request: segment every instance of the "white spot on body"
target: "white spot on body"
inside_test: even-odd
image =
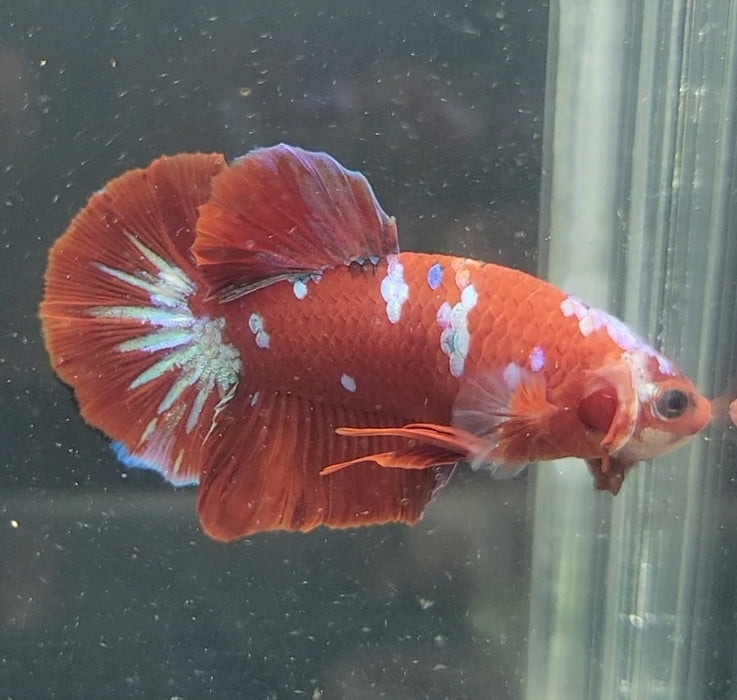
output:
[[[565,317],[575,316],[578,320],[579,330],[583,337],[587,337],[597,330],[604,330],[611,339],[623,350],[629,353],[641,352],[656,360],[662,373],[670,375],[678,374],[672,362],[665,357],[632,331],[619,319],[605,312],[590,306],[576,297],[568,296],[560,305],[561,311]]]
[[[381,283],[381,291],[382,297],[386,303],[386,311],[389,321],[394,324],[398,323],[401,317],[402,307],[409,297],[409,287],[406,283],[403,277],[403,273],[404,269],[397,255],[389,255],[387,258],[387,274]]]
[[[251,407],[255,406],[259,399],[260,394],[257,390],[251,397],[250,404]]]
[[[539,372],[544,368],[546,361],[546,357],[543,348],[536,345],[530,353],[529,358],[530,367],[533,372]]]
[[[455,282],[459,290],[463,291],[470,283],[471,272],[468,266],[468,261],[461,259],[456,259],[453,263],[453,268],[455,271]]]
[[[256,344],[259,348],[265,349],[270,347],[270,336],[265,330],[265,325],[263,317],[259,314],[254,312],[250,315],[248,323],[251,331],[254,335]]]
[[[341,376],[340,380],[341,384],[347,391],[351,392],[355,392],[357,387],[354,378],[349,375],[344,373]]]
[[[444,270],[441,264],[436,262],[429,268],[427,278],[428,284],[432,290],[436,290],[442,283],[444,274]]]
[[[470,350],[471,336],[468,326],[468,313],[477,304],[478,294],[473,285],[468,284],[463,289],[460,302],[452,306],[446,301],[439,308],[435,319],[442,329],[440,340],[441,349],[449,358],[449,366],[451,374],[456,377],[462,376],[466,359]]]
[[[264,324],[263,317],[256,313],[252,313],[249,318],[248,324],[251,332],[255,334],[260,331],[264,329]]]
[[[293,282],[293,292],[296,298],[301,300],[306,297],[308,292],[308,288],[305,279],[299,278]]]
[[[473,285],[469,285],[463,288],[461,295],[461,303],[464,309],[469,310],[473,308],[476,304],[478,300],[478,293]]]

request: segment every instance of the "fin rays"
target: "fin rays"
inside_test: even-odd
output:
[[[271,148],[252,151],[214,179],[212,196],[201,209],[197,226],[198,234],[192,250],[212,293],[222,300],[232,299],[280,279],[318,273],[328,268],[375,256],[384,256],[398,252],[396,224],[380,207],[369,184],[361,174],[347,170],[326,154],[309,152],[281,144]]]
[[[362,454],[393,451],[402,443],[389,436],[367,436],[356,439],[334,434],[336,423],[360,424],[390,422],[392,418],[326,405],[291,395],[261,394],[256,404],[251,407],[251,393],[240,385],[235,397],[224,409],[224,416],[211,438],[214,449],[201,480],[198,511],[204,528],[215,539],[230,540],[264,530],[282,529],[306,531],[318,526],[347,527],[396,521],[411,523],[417,520],[437,489],[447,480],[452,467],[428,468],[419,470],[387,469],[368,463],[325,476],[320,475],[321,468],[333,462],[352,459]],[[238,419],[238,430],[226,429]]]
[[[160,159],[145,170],[131,170],[94,195],[52,250],[46,280],[46,292],[41,312],[47,346],[58,374],[74,386],[83,415],[121,444],[118,454],[131,466],[147,466],[159,470],[175,483],[190,483],[199,476],[198,439],[211,430],[217,405],[232,396],[241,372],[239,352],[227,340],[224,319],[207,312],[200,300],[200,281],[190,253],[198,207],[209,195],[211,178],[225,166],[219,155],[185,155]]]

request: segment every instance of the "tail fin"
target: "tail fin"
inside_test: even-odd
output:
[[[59,376],[73,387],[84,418],[122,444],[116,450],[128,465],[154,467],[175,484],[191,483],[199,478],[197,451],[216,420],[220,406],[234,394],[241,365],[237,350],[226,341],[224,324],[203,301],[202,280],[190,253],[199,206],[209,198],[212,178],[226,167],[222,155],[187,154],[158,159],[147,168],[127,172],[93,196],[52,249],[46,275],[46,289],[40,312],[48,353]]]

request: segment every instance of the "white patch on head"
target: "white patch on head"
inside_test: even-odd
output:
[[[340,380],[341,384],[347,391],[351,392],[355,392],[357,387],[354,378],[349,375],[344,373],[341,376]]]
[[[473,285],[469,284],[463,289],[460,302],[452,306],[446,301],[439,308],[435,319],[442,330],[440,340],[441,349],[449,358],[449,365],[451,374],[456,377],[462,376],[467,356],[470,350],[471,336],[468,326],[468,313],[477,304],[478,294]]]
[[[145,459],[160,465],[169,464],[173,432],[186,415],[185,431],[190,434],[199,423],[208,399],[214,395],[219,401],[210,417],[214,424],[219,409],[232,398],[241,373],[241,358],[235,346],[224,341],[225,319],[194,315],[189,304],[190,297],[197,291],[197,286],[183,270],[169,263],[128,233],[129,239],[155,272],[142,268],[132,273],[102,265],[98,267],[112,277],[148,294],[151,305],[100,306],[90,309],[89,314],[96,318],[128,321],[141,326],[142,334],[118,344],[117,350],[122,353],[148,353],[152,358],[148,366],[131,381],[129,389],[136,389],[163,378],[168,382],[169,389],[156,407],[157,415],[147,425],[139,441],[140,446],[149,443],[135,458]]]
[[[674,441],[674,435],[666,431],[650,427],[645,427],[640,432],[639,438],[643,442],[649,445],[656,446],[668,446]]]
[[[260,348],[265,349],[270,347],[270,337],[265,328],[265,323],[263,317],[259,314],[254,312],[250,315],[248,323],[249,327],[255,338],[256,345]]]
[[[398,323],[401,317],[402,307],[409,297],[409,287],[406,283],[403,277],[404,266],[399,262],[399,257],[395,254],[387,256],[387,274],[381,283],[381,291],[382,297],[386,303],[386,311],[389,321],[394,324]]]
[[[641,352],[656,360],[661,372],[668,375],[676,375],[677,371],[674,364],[633,332],[620,320],[603,311],[590,306],[576,297],[568,296],[560,305],[561,311],[565,317],[575,316],[578,320],[579,329],[582,335],[586,337],[599,330],[605,330],[609,337],[626,352],[633,353]]]

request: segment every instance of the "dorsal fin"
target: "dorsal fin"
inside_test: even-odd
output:
[[[200,209],[196,239],[192,249],[198,264],[210,285],[210,293],[225,299],[233,298],[286,277],[318,273],[326,268],[399,252],[395,221],[382,210],[367,180],[359,173],[347,170],[327,154],[310,152],[283,144],[252,151],[214,178],[212,196]]]

